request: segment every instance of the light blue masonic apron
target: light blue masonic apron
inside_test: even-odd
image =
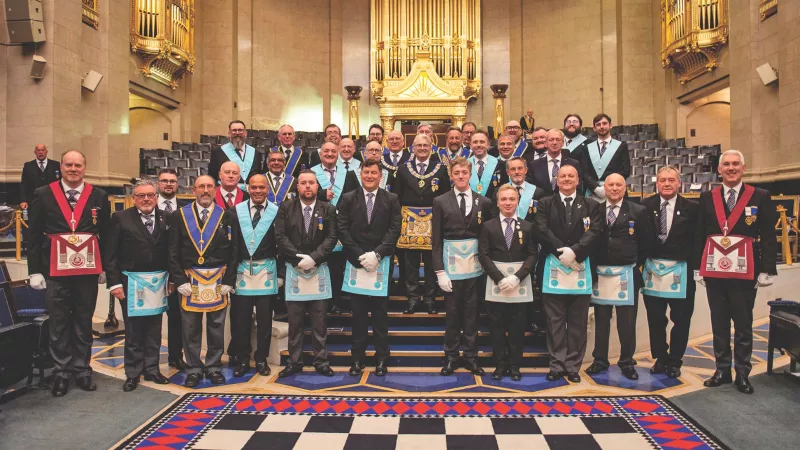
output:
[[[495,170],[498,163],[498,159],[490,155],[487,156],[482,176],[479,180],[478,173],[478,160],[474,156],[469,159],[472,164],[472,174],[470,180],[471,189],[477,192],[481,195],[485,195],[488,190],[491,182],[497,184],[497,180],[495,176]]]
[[[288,261],[286,264],[285,301],[301,301],[322,300],[331,299],[332,293],[330,275],[327,263],[322,264],[309,271],[305,271],[301,269],[295,269]]]
[[[367,296],[382,297],[388,295],[390,269],[390,257],[382,257],[375,271],[369,272],[362,268],[356,268],[348,260],[346,263],[341,291]]]
[[[245,151],[244,160],[242,158],[230,142],[223,145],[221,148],[230,161],[234,162],[239,166],[241,179],[239,180],[244,182],[239,184],[240,189],[246,192],[247,190],[247,185],[246,180],[252,168],[256,151],[255,148],[246,144],[244,145]]]
[[[591,267],[589,258],[579,264],[581,270],[574,270],[570,267],[563,266],[555,255],[549,253],[546,259],[543,275],[544,279],[542,289],[542,293],[553,294],[576,295],[584,295],[592,293],[592,287],[588,275]]]
[[[277,215],[279,208],[273,203],[265,202],[266,207],[254,230],[250,214],[250,201],[239,203],[235,208],[245,245],[251,258],[240,262],[237,269],[236,294],[244,296],[273,295],[278,294],[277,277],[277,264],[275,258],[253,260],[252,256],[257,250]]]
[[[159,315],[168,310],[167,287],[168,271],[144,272],[133,272],[123,271],[122,273],[128,277],[128,285],[126,294],[127,302],[127,312],[129,317],[135,317]]]
[[[642,290],[643,294],[656,297],[665,298],[685,298],[686,294],[688,275],[688,269],[687,262],[683,261],[676,261],[665,259],[647,259],[643,269],[643,277],[644,285]]]
[[[606,170],[608,165],[618,149],[621,143],[621,142],[612,138],[601,158],[599,151],[599,141],[593,142],[587,145],[588,153],[593,167],[598,178],[598,186],[604,186],[604,179],[601,179]],[[594,198],[594,199],[602,202],[604,199],[596,197],[587,187],[585,196]]]
[[[618,266],[598,265],[591,299],[592,303],[599,305],[628,306],[633,305],[637,297],[637,293],[634,288],[634,264],[625,266]]]
[[[502,303],[524,303],[533,301],[533,291],[531,287],[531,277],[528,276],[521,280],[519,285],[515,288],[509,291],[502,291],[489,276],[487,280],[485,292],[485,297],[486,301]],[[506,263],[493,261],[496,267],[506,276],[513,275],[519,270],[523,263],[521,262],[508,262]]]
[[[445,271],[451,280],[464,280],[478,277],[484,274],[484,271],[478,260],[478,239],[451,240],[443,239],[443,258]]]
[[[587,139],[584,135],[580,134],[578,134],[572,141],[569,145],[565,145],[565,149],[566,148],[571,152],[575,150],[581,144],[587,140]],[[565,143],[566,141],[566,136],[565,138]]]

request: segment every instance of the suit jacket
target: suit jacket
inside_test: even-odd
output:
[[[220,188],[221,187],[217,186],[217,191],[215,197],[215,203],[219,206],[226,210],[233,209],[228,207],[227,203],[224,198],[220,201],[219,197],[221,194]],[[236,191],[242,191],[242,197],[241,201],[237,203],[234,196],[234,207],[239,203],[249,200],[250,196],[247,192],[242,190],[237,186]]]
[[[535,232],[543,252],[559,255],[556,249],[563,247],[569,247],[574,251],[577,261],[583,261],[594,252],[595,248],[599,245],[606,228],[605,213],[602,206],[594,200],[577,195],[571,206],[573,210],[573,221],[571,225],[567,224],[565,206],[558,194],[540,200],[535,220]],[[589,218],[589,228],[587,232],[584,227],[584,218]]]
[[[33,199],[29,206],[29,238],[27,259],[29,274],[41,274],[47,279],[50,275],[50,247],[51,241],[47,235],[58,233],[67,233],[71,232],[70,226],[64,217],[49,185],[37,188],[34,192]],[[84,207],[83,212],[76,226],[76,232],[91,233],[98,236],[101,255],[105,248],[110,212],[110,206],[107,193],[103,190],[94,186]],[[98,212],[95,224],[91,212],[92,208]],[[86,183],[82,195],[86,195]],[[58,188],[63,188],[59,181]]]
[[[275,233],[279,251],[283,259],[295,266],[301,260],[295,254],[307,254],[319,265],[327,260],[337,243],[337,221],[336,208],[331,204],[317,200],[312,213],[312,221],[309,232],[305,231],[302,209],[304,206],[301,200],[299,198],[282,202],[275,223]],[[322,218],[322,230],[319,229],[319,218]]]
[[[775,205],[771,198],[769,191],[755,187],[755,191],[746,206],[755,206],[758,210],[757,219],[749,225],[745,221],[747,213],[743,212],[739,220],[728,233],[732,235],[747,236],[754,238],[753,248],[755,269],[754,274],[756,278],[760,272],[776,275],[777,242],[774,227],[778,220],[778,216]],[[701,193],[700,197],[698,221],[696,228],[695,242],[697,258],[695,262],[695,270],[703,260],[702,255],[706,240],[709,235],[722,233],[716,217],[711,191]],[[724,195],[722,201],[726,216],[730,216]],[[742,198],[744,183],[737,197],[737,204]]]
[[[204,260],[203,264],[198,264],[199,255],[189,235],[180,210],[173,213],[168,219],[169,233],[169,264],[170,278],[176,287],[189,282],[183,270],[195,267],[213,267],[228,266],[222,278],[221,283],[234,288],[236,279],[236,267],[231,267],[231,262],[238,261],[237,248],[233,240],[234,234],[234,229],[232,225],[232,212],[224,212],[211,241],[203,255]],[[194,202],[192,206],[197,214],[198,205]]]
[[[382,257],[392,256],[401,230],[401,213],[400,204],[396,194],[378,188],[376,193],[371,222],[367,223],[367,211],[363,188],[354,190],[343,195],[338,205],[338,236],[343,246],[346,258],[354,267],[361,267],[359,257],[366,252],[373,251]]]
[[[302,170],[310,169],[309,154],[299,147],[293,145],[293,152],[300,152],[299,158],[292,172],[292,176],[296,178]],[[264,157],[263,166],[259,173],[265,173],[269,172],[268,163],[269,155],[269,151]],[[277,151],[281,146],[272,147],[270,151]],[[288,164],[289,159],[286,157],[286,161]]]
[[[497,164],[491,178],[497,177],[496,183],[492,181],[485,187],[485,191],[482,195],[494,202],[496,202],[495,193],[500,186],[508,183],[509,178],[506,171],[506,163],[498,158]],[[473,164],[472,170],[477,172],[477,165]]]
[[[484,223],[496,216],[492,201],[472,190],[472,208],[469,215],[465,218],[461,213],[459,199],[454,189],[446,194],[435,198],[433,203],[432,234],[432,257],[433,269],[437,271],[444,270],[443,255],[443,240],[478,239]],[[478,212],[480,212],[480,224],[478,218]]]
[[[528,125],[526,121],[527,116],[523,115],[519,120],[520,126],[521,127],[523,131],[532,131],[535,127],[535,118],[532,118],[530,128]]]
[[[219,180],[219,172],[221,165],[230,160],[220,147],[211,152],[208,170],[208,175],[212,176],[217,183]],[[264,173],[263,167],[264,167],[263,157],[261,153],[256,150],[250,172],[247,174],[241,173],[240,183],[247,183],[250,177],[259,173]]]
[[[521,280],[528,276],[534,267],[538,252],[538,246],[533,231],[533,225],[523,220],[518,220],[516,226],[510,249],[507,248],[502,225],[502,216],[498,216],[484,223],[479,238],[479,260],[485,272],[495,283],[499,283],[505,276],[496,266],[493,262],[523,262],[522,267],[514,274]],[[521,244],[519,236],[520,231],[523,235]]]
[[[589,150],[590,146],[598,147],[597,139],[590,142],[586,141],[576,148],[574,154],[579,156],[581,171],[584,187],[592,191],[599,186],[599,180],[605,180],[607,176],[613,173],[617,173],[626,179],[631,175],[631,166],[628,148],[626,142],[621,142],[605,170],[602,174],[597,174],[589,156]]]
[[[653,244],[653,252],[651,257],[668,259],[678,261],[687,261],[690,268],[695,266],[696,249],[700,244],[695,244],[694,240],[696,232],[699,209],[699,202],[676,195],[675,209],[673,213],[672,222],[666,241],[662,244],[658,237],[660,223],[661,195],[653,195],[642,200],[640,204],[645,207],[652,221],[654,230]]]
[[[532,198],[534,200],[539,201],[554,194],[549,193],[538,187],[534,186],[535,187],[534,194]],[[535,217],[539,210],[537,207],[535,211],[531,210],[530,204],[528,208],[528,212],[526,216],[522,219],[528,222],[533,224]]]
[[[597,246],[593,256],[595,260],[595,268],[599,265],[627,265],[634,264],[638,267],[643,264],[647,258],[651,256],[654,240],[654,231],[647,209],[643,206],[624,199],[617,211],[617,216],[613,224],[606,226],[602,238]],[[607,202],[603,202],[599,205],[607,220]],[[637,282],[641,281],[641,277],[636,277]]]
[[[549,194],[554,194],[551,182],[551,174],[548,168],[548,157],[543,157],[529,163],[526,177],[526,181],[536,186]],[[567,157],[562,154],[561,161],[561,167],[568,165],[575,167],[578,172],[579,184],[577,188],[578,195],[583,195],[583,184],[581,181],[582,170],[579,161]]]
[[[430,158],[428,161],[425,175],[432,173],[438,164],[440,164],[437,172],[433,175],[425,179],[424,187],[420,188],[419,183],[420,179],[414,176],[410,171],[407,164],[402,164],[398,170],[391,190],[397,195],[402,206],[426,207],[431,207],[433,203],[433,199],[450,191],[450,181],[447,167],[436,159]],[[433,189],[433,180],[437,180],[437,188],[435,193]]]
[[[121,271],[141,272],[164,271],[169,269],[169,235],[167,225],[167,215],[156,207],[154,211],[154,232],[150,234],[141,219],[138,209],[134,206],[115,213],[111,217],[103,261],[109,287],[122,284],[125,278]]]
[[[35,190],[40,187],[48,184],[61,178],[60,171],[60,164],[58,161],[47,159],[47,164],[43,173],[38,166],[38,160],[27,161],[23,166],[22,173],[20,195],[20,203],[26,202],[29,203],[33,200]]]

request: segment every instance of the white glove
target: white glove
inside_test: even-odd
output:
[[[98,276],[98,285],[106,284],[107,279],[105,270]]]
[[[699,274],[699,270],[694,270],[694,275],[693,277],[695,282],[700,285],[705,287],[706,285],[704,278],[705,277],[700,276]]]
[[[576,261],[576,256],[574,252],[571,248],[567,247],[563,247],[556,250],[562,253],[558,258],[562,265],[569,266]]]
[[[234,292],[234,288],[230,286],[226,285],[221,285],[220,290],[221,295],[224,296],[228,295]]]
[[[284,286],[284,279],[282,278],[278,278],[278,287],[280,288]]]
[[[312,270],[316,267],[315,261],[309,255],[299,254],[294,255],[302,260],[296,266],[305,271]]]
[[[30,280],[29,284],[32,288],[38,290],[42,290],[46,289],[46,282],[44,278],[41,274],[33,274],[29,276]]]
[[[756,287],[764,287],[771,286],[774,282],[773,278],[775,278],[773,276],[766,273],[760,273],[757,279],[757,283]]]
[[[595,195],[596,196],[602,199],[606,199],[606,195],[604,187],[600,186],[596,187],[593,191]]]
[[[379,261],[375,252],[366,252],[359,257],[359,262],[360,260],[362,266],[367,272],[371,272],[376,270]]]
[[[498,284],[499,289],[504,292],[509,291],[515,288],[519,283],[519,279],[514,275],[509,275],[501,280]]]
[[[441,290],[448,293],[452,292],[452,282],[446,272],[442,271],[437,273],[437,278],[438,284]]]
[[[192,291],[190,283],[185,283],[177,287],[178,292],[184,296],[189,297],[192,295]]]

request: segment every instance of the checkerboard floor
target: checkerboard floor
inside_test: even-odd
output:
[[[271,415],[227,414],[191,446],[196,449],[247,449],[268,448],[272,450],[293,450],[414,449],[436,450],[441,449],[507,449],[511,450],[532,449],[648,449],[654,446],[624,417],[547,417],[525,418],[503,417],[365,417],[295,415]]]

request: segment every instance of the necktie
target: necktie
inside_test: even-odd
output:
[[[252,218],[252,227],[256,227],[261,218],[261,210],[263,209],[263,205],[257,204],[253,205],[253,207],[256,210]]]
[[[228,193],[227,196],[227,204],[228,208],[232,208],[234,206],[233,199],[233,195],[232,193]]]
[[[610,206],[608,211],[607,218],[607,222],[609,226],[613,225],[616,219],[616,216],[614,211],[616,207],[617,206]]]
[[[607,143],[606,141],[603,141],[600,147],[599,153],[601,157],[602,157],[606,149]]]
[[[45,166],[44,161],[39,161],[39,167],[42,172],[46,171],[45,170]]]
[[[418,172],[421,176],[422,175],[425,173],[426,165],[423,163],[419,163],[418,166]]]
[[[325,169],[329,174],[330,180],[330,184],[333,185],[335,184],[335,174],[333,169]]]
[[[567,139],[566,145],[569,146],[571,144],[572,140],[573,139]]]
[[[727,206],[729,214],[734,208],[736,203],[736,192],[734,189],[730,189],[727,201]]]
[[[518,193],[518,199],[521,199],[522,190],[522,186],[516,186],[516,189]]]
[[[202,209],[201,213],[201,217],[200,219],[201,223],[201,227],[205,225],[208,215],[208,210],[206,209]]]
[[[154,230],[154,227],[153,214],[142,214],[142,216],[145,220],[144,224],[146,227],[149,233],[152,234]]]
[[[245,156],[245,150],[243,149],[238,149],[237,152],[242,160],[244,160]]]
[[[554,193],[557,191],[557,176],[559,169],[559,160],[555,159],[553,161],[553,167],[551,173],[551,185]]]
[[[480,161],[479,159],[478,164],[478,169],[477,173],[478,179],[482,178],[483,173],[485,164],[484,161]]]
[[[667,208],[668,202],[664,201],[661,206],[660,212],[659,233],[659,239],[663,244],[667,239],[668,232],[667,227]]]
[[[285,152],[285,160],[288,161],[289,161],[290,157],[292,153],[292,150],[290,149],[286,149]]]
[[[573,199],[570,197],[568,197],[564,199],[566,205],[565,206],[567,224],[570,225],[572,224],[572,208],[571,204]]]
[[[460,198],[460,201],[459,206],[462,216],[466,217],[466,195],[465,193],[461,193],[459,194]]]
[[[282,177],[281,175],[277,175],[279,176],[275,177],[274,184],[275,189],[276,189],[280,186]]]
[[[396,167],[398,164],[398,160],[399,156],[395,153],[394,152],[391,156],[392,160],[392,165]]]
[[[164,211],[169,214],[173,212],[173,209],[172,202],[168,200],[165,200],[164,203]]]
[[[347,162],[344,162],[346,171],[349,171],[349,163],[350,165],[349,161],[345,161]]]
[[[68,197],[67,200],[72,208],[74,208],[75,204],[77,203],[77,199],[78,191],[76,190],[68,190],[67,193]]]
[[[513,226],[514,218],[505,218],[504,221],[506,224],[506,228],[504,234],[506,245],[509,250],[511,246],[513,237]]]
[[[311,213],[311,207],[307,205],[304,209],[304,225],[306,233],[307,235],[310,231]]]
[[[368,224],[372,223],[371,222],[374,205],[373,199],[374,195],[373,193],[367,193],[367,200],[366,204],[367,212],[367,216]]]

